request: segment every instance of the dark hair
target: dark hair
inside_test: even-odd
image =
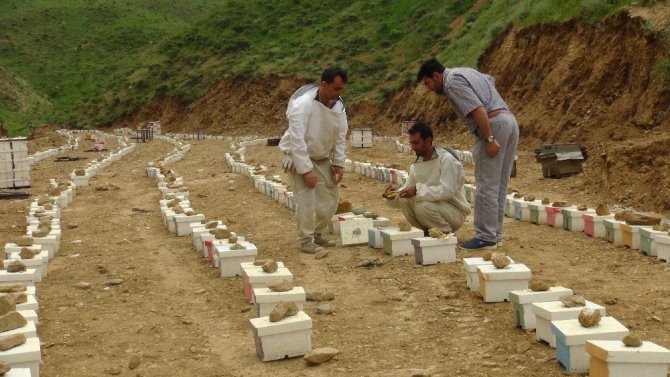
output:
[[[422,63],[420,68],[417,74],[417,81],[420,82],[425,77],[432,77],[434,73],[444,73],[445,67],[435,58],[431,58],[426,60]]]
[[[428,124],[421,122],[416,122],[409,128],[408,132],[410,135],[418,133],[420,133],[422,139],[433,138],[433,133],[431,128]]]
[[[329,84],[332,84],[335,78],[339,76],[346,85],[348,78],[347,73],[343,68],[335,66],[336,67],[329,67],[324,70],[321,76],[321,81],[325,81]]]

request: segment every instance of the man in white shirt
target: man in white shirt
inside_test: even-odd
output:
[[[464,222],[466,217],[470,212],[470,207],[465,197],[464,190],[464,172],[461,162],[450,150],[432,146],[433,135],[432,130],[428,124],[417,122],[408,130],[412,149],[418,155],[416,160],[409,168],[409,178],[402,188],[398,190],[400,196],[386,201],[389,206],[400,209],[409,223],[416,228],[423,229],[425,233],[429,228],[436,228],[446,233],[458,230]]]
[[[296,206],[296,215],[300,251],[306,253],[315,253],[323,247],[335,246],[334,242],[325,239],[323,235],[330,220],[336,211],[339,200],[339,190],[338,185],[342,178],[345,159],[345,146],[348,127],[344,104],[340,96],[345,90],[347,82],[347,73],[339,67],[330,67],[323,71],[320,83],[305,86],[296,91],[289,102],[286,114],[289,122],[288,129],[280,140],[279,147],[284,153],[283,167],[286,172],[290,172],[293,180],[293,190]]]

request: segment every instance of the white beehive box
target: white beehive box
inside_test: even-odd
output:
[[[266,361],[279,360],[292,357],[303,356],[311,351],[311,337],[312,319],[305,313],[301,311],[294,316],[287,317],[277,322],[270,322],[268,317],[263,317],[250,319],[250,323],[254,336],[257,354],[262,361]]]
[[[670,350],[649,341],[644,341],[640,347],[627,347],[621,341],[611,340],[587,340],[584,346],[586,353],[590,355],[589,371],[590,377],[666,377],[670,360]]]
[[[27,342],[23,344],[5,351],[0,351],[0,361],[10,365],[13,368],[26,368],[30,369],[31,376],[39,376],[41,357],[40,340],[36,337],[27,338]]]
[[[478,271],[477,267],[481,265],[492,265],[492,261],[486,261],[481,257],[471,257],[469,258],[463,258],[462,263],[462,270],[466,275],[466,282],[469,289],[473,292],[479,292],[479,280]],[[508,257],[511,263],[515,263],[512,259]]]
[[[555,321],[573,319],[577,319],[582,309],[587,308],[594,309],[600,311],[602,317],[606,316],[606,308],[587,300],[585,307],[574,307],[570,308],[565,306],[561,301],[555,301],[535,303],[531,304],[532,310],[536,317],[536,339],[547,342],[553,349],[556,345],[555,338],[551,331],[551,323]]]
[[[255,288],[253,291],[255,305],[258,317],[268,316],[277,304],[281,302],[295,302],[301,312],[306,302],[306,295],[303,287],[294,287],[292,290],[284,292],[275,292],[266,287],[261,288]]]
[[[373,139],[372,128],[356,128],[351,130],[350,139],[351,146],[356,148],[371,147],[373,146]]]
[[[445,239],[438,239],[430,237],[420,237],[411,239],[412,244],[414,247],[415,263],[421,265],[428,265],[442,263],[451,263],[456,261],[456,247],[458,242],[456,236],[453,235]]]
[[[412,244],[411,239],[425,236],[423,230],[412,227],[410,231],[401,231],[396,228],[389,228],[381,230],[381,234],[384,244],[383,251],[393,257],[408,255],[414,255],[414,247]]]
[[[509,294],[509,301],[511,302],[513,310],[515,314],[515,325],[526,330],[532,330],[536,328],[536,316],[532,308],[533,303],[553,301],[558,300],[561,296],[572,295],[573,291],[571,289],[562,287],[550,287],[549,290],[545,291],[536,292],[529,289],[510,291]]]
[[[588,340],[622,340],[630,331],[622,324],[612,317],[603,317],[598,325],[592,327],[586,328],[581,325],[577,319],[564,320],[551,322],[551,330],[556,339],[556,354],[558,362],[562,364],[569,373],[584,373],[588,371],[589,365],[589,357],[585,350],[584,344]]]
[[[527,289],[529,281],[531,277],[531,272],[529,268],[523,264],[511,264],[504,268],[498,269],[492,265],[481,265],[477,267],[479,278],[479,291],[485,302],[501,302],[509,300],[509,293],[510,291]]]

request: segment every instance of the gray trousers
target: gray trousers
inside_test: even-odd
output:
[[[476,198],[474,212],[474,228],[478,239],[490,242],[501,242],[503,237],[503,223],[505,202],[508,185],[517,149],[519,134],[519,129],[514,115],[509,113],[501,113],[490,119],[491,128],[495,139],[497,140],[501,147],[499,154],[493,158],[488,155],[486,149],[486,142],[477,136],[473,151],[475,166]]]
[[[339,200],[339,187],[333,181],[331,173],[331,162],[327,159],[316,161],[312,159],[313,170],[318,180],[314,189],[309,188],[305,182],[302,174],[297,173],[294,168],[291,173],[293,181],[293,190],[296,206],[296,216],[298,232],[298,237],[300,244],[312,242],[315,233],[325,233],[328,223],[336,211]]]

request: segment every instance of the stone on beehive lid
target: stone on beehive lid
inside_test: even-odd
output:
[[[27,337],[27,341],[23,344],[5,351],[0,352],[0,359],[7,364],[11,365],[12,369],[7,376],[14,377],[16,371],[16,377],[39,376],[40,364],[41,359],[40,340],[36,337]]]
[[[660,224],[662,220],[661,216],[655,214],[645,215],[636,213],[626,212],[624,215],[624,220],[627,224],[632,225],[651,226]]]
[[[613,340],[587,340],[584,346],[586,352],[591,356],[589,366],[590,377],[667,377],[668,364],[670,364],[670,350],[651,342],[646,341],[638,347],[627,347],[621,342]]]
[[[33,259],[37,253],[32,249],[24,247],[22,247],[20,253],[21,259]]]
[[[503,253],[498,252],[494,252],[491,256],[491,261],[493,265],[496,269],[503,269],[508,266],[509,266],[510,262],[509,258]]]
[[[277,322],[270,322],[268,317],[263,317],[250,319],[250,324],[254,334],[257,354],[262,361],[280,360],[289,357],[303,356],[311,351],[311,336],[312,319],[305,313],[301,311],[294,315]]]
[[[488,260],[481,257],[477,257],[463,258],[463,264],[461,269],[466,275],[466,282],[469,289],[473,292],[479,292],[479,279],[477,266],[482,265],[492,265],[489,254]],[[514,262],[510,257],[510,262],[514,264]]]
[[[485,302],[501,302],[509,300],[509,293],[510,291],[527,289],[529,281],[531,277],[531,272],[529,268],[523,264],[511,264],[504,268],[499,269],[492,265],[481,265],[477,266],[479,281],[479,291]]]
[[[26,319],[19,313],[15,311],[11,311],[4,315],[0,316],[0,333],[16,329],[25,326],[27,323]]]
[[[269,322],[277,322],[287,317],[296,315],[299,311],[298,306],[293,302],[279,302],[274,308],[269,315]]]
[[[586,301],[583,296],[579,295],[565,295],[567,296],[563,296],[559,297],[559,301],[561,301],[565,307],[571,308],[576,307],[582,307],[586,306]]]
[[[270,315],[276,305],[282,302],[295,304],[297,308],[296,312],[303,310],[306,300],[306,295],[304,289],[301,287],[291,287],[291,289],[279,292],[271,290],[270,288],[265,287],[263,288],[255,288],[253,291],[254,299],[257,315],[259,317]]]
[[[589,357],[585,350],[585,344],[587,340],[606,340],[621,341],[629,332],[627,328],[612,317],[604,317],[597,326],[589,327],[583,327],[577,319],[553,321],[551,325],[551,330],[556,339],[556,358],[565,368],[569,373],[585,373],[589,367]]]
[[[293,281],[293,276],[287,268],[279,266],[276,272],[270,273],[263,271],[261,267],[245,268],[243,270],[243,275],[245,282],[245,292],[247,300],[251,303],[253,303],[253,288],[262,288],[266,287],[267,282],[278,280],[284,280]]]
[[[27,341],[25,334],[12,334],[14,335],[4,336],[0,335],[0,351],[5,351],[23,344]]]
[[[593,309],[589,308],[585,308],[581,310],[578,319],[579,323],[584,327],[592,327],[598,325],[601,319],[601,315],[600,311]]]
[[[572,289],[561,287],[543,287],[542,291],[535,291],[531,289],[509,291],[509,301],[511,302],[513,310],[515,314],[515,325],[521,327],[525,330],[532,330],[536,328],[536,316],[533,311],[532,304],[542,302],[556,301],[561,296],[572,294]]]
[[[604,318],[606,314],[606,308],[602,306],[586,300],[586,305],[583,307],[566,307],[562,302],[558,301],[539,302],[531,304],[531,308],[536,317],[536,335],[537,339],[547,342],[551,347],[555,347],[555,338],[551,331],[551,322],[553,321],[573,319],[577,320],[581,311],[584,307],[599,310]]]
[[[598,205],[596,209],[596,214],[599,216],[607,216],[611,214],[609,207],[606,205],[601,203],[601,204]]]
[[[34,240],[32,237],[22,236],[24,237],[19,237],[12,240],[12,242],[18,246],[24,247],[27,246],[31,246],[34,244]]]
[[[11,261],[6,267],[5,265],[7,272],[11,273],[22,272],[26,271],[26,265],[20,261]]]
[[[336,210],[336,214],[338,214],[352,212],[352,204],[348,201],[344,200],[339,202]]]

